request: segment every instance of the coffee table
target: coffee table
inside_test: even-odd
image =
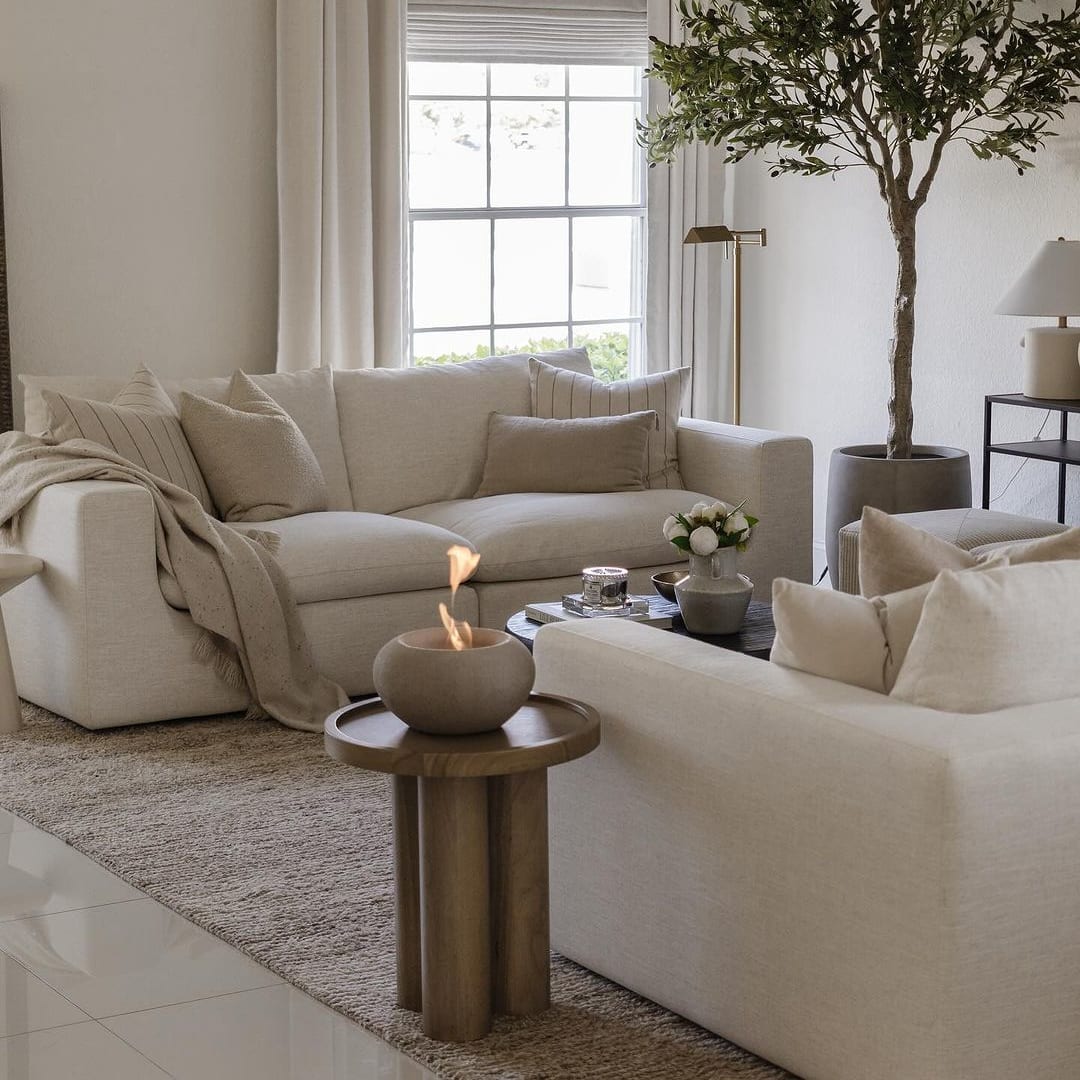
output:
[[[693,634],[686,630],[676,604],[657,598],[652,601],[652,610],[670,614],[673,620],[671,626],[663,629],[723,648],[744,653],[755,658],[768,660],[775,636],[771,604],[760,601],[751,601],[743,627],[737,634],[713,636]],[[521,641],[531,650],[537,633],[546,625],[527,619],[523,610],[511,615],[505,626],[506,631]]]
[[[326,719],[325,750],[337,761],[393,775],[397,1000],[403,1008],[422,1012],[424,1033],[433,1039],[461,1042],[483,1037],[491,1028],[493,1013],[525,1016],[547,1009],[550,1002],[547,799],[547,769],[590,753],[600,742],[599,717],[593,709],[568,699],[533,693],[525,706],[495,732],[463,736],[433,736],[409,729],[377,699],[347,706]]]

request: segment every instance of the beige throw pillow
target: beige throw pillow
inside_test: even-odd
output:
[[[686,368],[644,376],[640,378],[610,383],[582,374],[554,367],[534,358],[530,361],[533,415],[542,418],[566,419],[618,415],[651,410],[658,415],[658,427],[649,437],[645,487],[682,489],[683,485],[678,469],[677,432],[682,403],[689,383],[690,369]]]
[[[930,588],[919,624],[891,695],[923,707],[962,713],[981,713],[1015,706],[1080,697],[1080,668],[1072,644],[1080,639],[1080,561],[1071,560],[994,568],[978,574],[943,572]]]
[[[213,506],[206,483],[186,438],[175,407],[154,374],[146,368],[140,368],[110,403],[82,399],[47,389],[41,391],[48,417],[47,434],[57,441],[87,439],[113,451],[161,480],[186,490],[197,498],[207,513],[213,513]]]
[[[1080,527],[1036,540],[994,546],[994,550],[980,553],[964,551],[947,541],[909,525],[875,508],[867,507],[863,511],[859,541],[859,572],[862,595],[868,597],[879,596],[915,587],[933,581],[943,570],[961,570],[1005,562],[1012,564],[1080,559]]]
[[[886,694],[886,671],[890,657],[888,645],[875,604],[870,600],[777,577],[773,583],[772,604],[776,634],[770,658],[774,664]]]
[[[181,396],[181,420],[212,495],[225,521],[264,521],[327,509],[327,492],[323,474],[308,442],[285,410],[240,370],[233,375],[227,403],[220,403],[185,392]]]
[[[521,492],[610,492],[644,490],[647,440],[657,427],[657,413],[648,410],[615,417],[568,419],[544,419],[493,413],[490,417],[485,471],[475,497]]]

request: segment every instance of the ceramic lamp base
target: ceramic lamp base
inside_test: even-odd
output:
[[[1080,399],[1080,363],[1077,358],[1080,345],[1080,328],[1068,327],[1036,327],[1026,331],[1023,344],[1024,359],[1023,392],[1027,397],[1063,400]]]

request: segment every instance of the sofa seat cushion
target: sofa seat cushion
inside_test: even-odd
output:
[[[425,522],[461,535],[482,555],[475,581],[494,582],[550,578],[576,574],[584,567],[600,564],[632,568],[667,564],[677,560],[676,549],[662,537],[661,523],[672,512],[689,510],[697,501],[713,501],[710,497],[688,491],[656,490],[594,494],[536,493],[510,494],[429,504],[400,512],[395,517]]]
[[[263,522],[248,528],[279,534],[280,542],[276,556],[299,604],[431,589],[447,585],[449,565],[446,552],[451,545],[468,543],[461,537],[435,525],[382,515],[350,512],[320,512]],[[160,577],[164,597],[173,607],[187,608],[170,578]],[[240,531],[249,527],[238,523]]]

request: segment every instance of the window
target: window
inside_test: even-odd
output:
[[[643,357],[644,157],[636,142],[636,122],[643,116],[644,70],[631,64],[444,63],[412,61],[409,65],[409,135],[411,361],[416,364],[452,362],[493,354],[588,345],[596,373],[611,380],[641,370]]]

